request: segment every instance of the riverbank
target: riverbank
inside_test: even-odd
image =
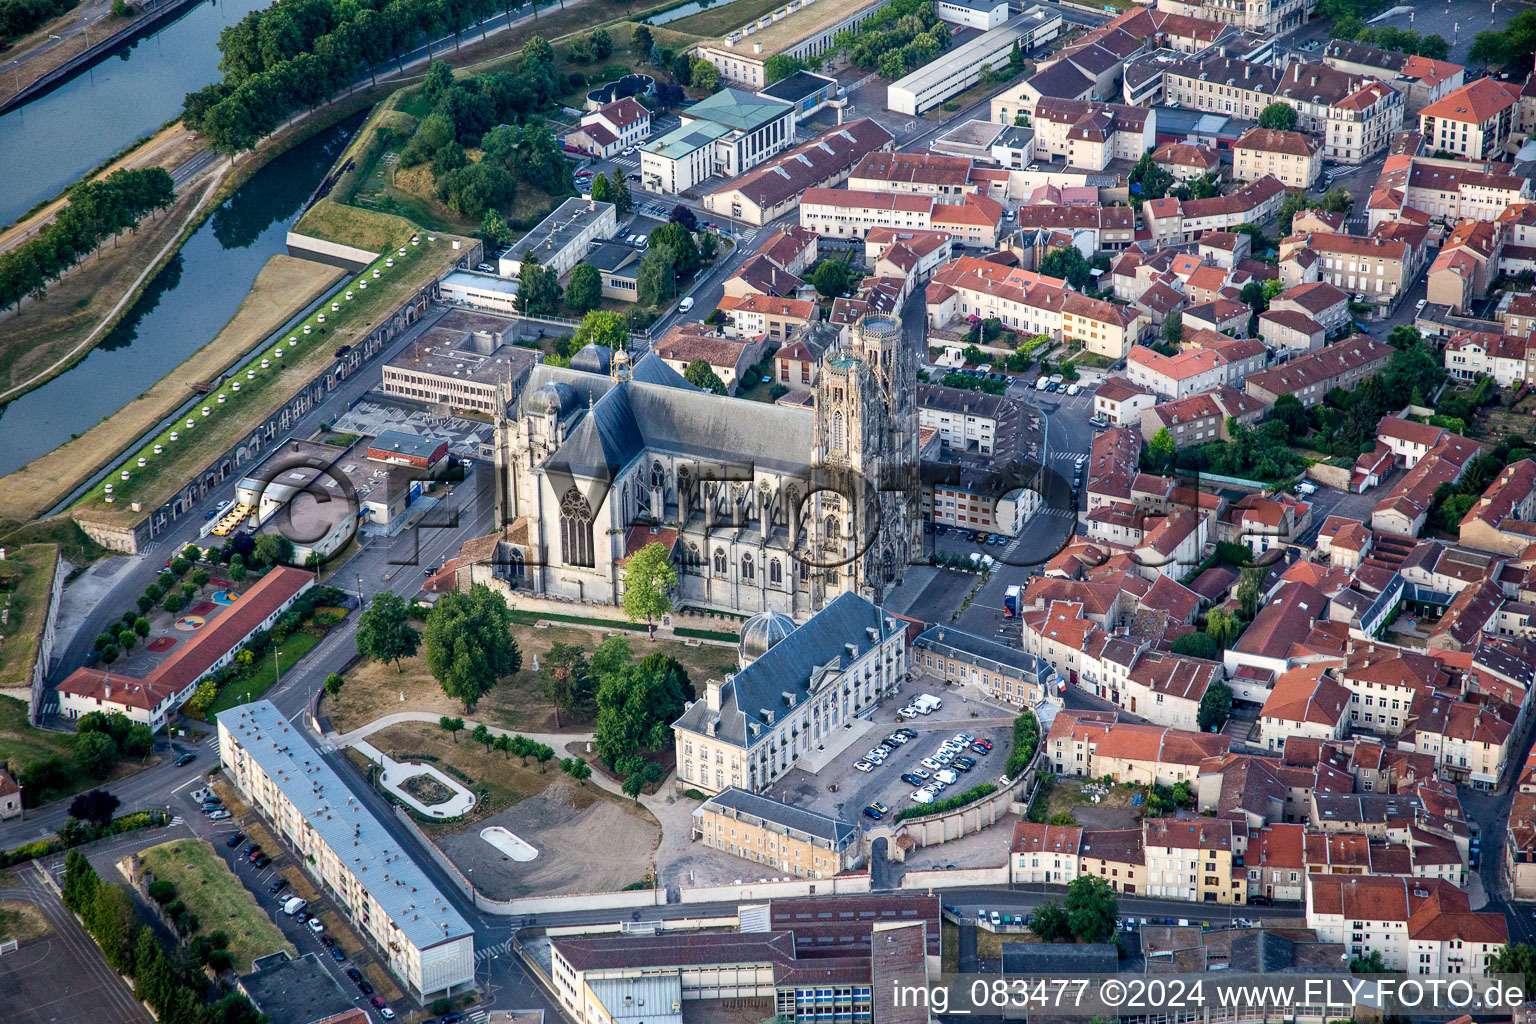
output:
[[[194,393],[192,388],[216,379],[277,330],[298,311],[310,305],[339,281],[343,272],[333,267],[281,255],[271,257],[235,314],[215,338],[116,414],[41,458],[0,479],[0,518],[19,520],[35,519],[59,504],[147,432],[175,412]]]

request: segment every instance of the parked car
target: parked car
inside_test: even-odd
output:
[[[357,968],[353,967],[349,967],[344,972],[349,978],[355,982],[361,981],[363,976]]]
[[[949,765],[950,770],[963,773],[969,773],[974,767],[974,763],[958,758]]]
[[[884,745],[893,748],[902,745],[909,741],[907,737],[894,733],[887,736],[883,741]]]
[[[917,737],[917,733],[911,729],[906,727],[902,727],[895,730],[894,735],[901,736],[908,740],[914,739]]]
[[[309,929],[315,934],[318,935],[323,932],[324,927],[318,918],[311,917],[308,922]]]
[[[280,893],[288,884],[286,879],[278,878],[269,888],[269,893],[274,894]]]
[[[358,990],[364,995],[372,995],[374,990],[370,983],[365,980],[356,982]]]
[[[984,746],[979,743],[973,743],[970,749],[973,751],[982,755],[988,755],[991,751],[990,746]]]
[[[182,767],[190,763],[196,759],[197,753],[185,753],[175,761],[175,767]]]
[[[860,772],[869,772],[873,770],[874,764],[867,760],[859,760],[854,763],[853,767]]]
[[[341,963],[345,961],[345,955],[339,947],[333,946],[330,949],[330,954],[337,963]]]
[[[231,817],[230,811],[219,809],[212,811],[209,815],[209,819],[213,821],[225,820]]]
[[[322,945],[328,948],[334,948],[336,944],[335,938],[327,933],[322,932],[319,936]]]
[[[909,706],[898,711],[899,716],[905,719],[915,719],[919,713],[916,709]]]
[[[944,767],[939,761],[932,757],[923,759],[920,763],[922,767],[931,771],[936,771]]]
[[[287,900],[284,905],[283,910],[286,915],[291,916],[303,910],[307,907],[307,901],[300,897],[294,896]]]
[[[233,848],[239,845],[246,837],[244,833],[240,832],[236,832],[227,839],[225,843],[227,848]]]
[[[870,750],[867,756],[872,760],[879,758],[882,759],[892,753],[892,748],[884,746],[878,746]]]
[[[864,815],[874,820],[881,820],[888,809],[884,804],[877,801],[865,807],[863,811]]]
[[[265,868],[267,866],[271,863],[271,858],[265,854],[261,854],[253,861],[253,865],[259,869]]]
[[[924,780],[911,772],[907,772],[900,776],[901,780],[913,786],[919,786],[923,784]]]
[[[247,845],[242,852],[242,856],[248,858],[255,854],[260,849],[259,844],[252,843]]]
[[[994,926],[1000,925],[1000,913],[994,910],[990,912],[989,917],[990,923]]]
[[[394,1019],[395,1015],[394,1011],[388,1006],[379,1007],[379,1016],[386,1021]]]

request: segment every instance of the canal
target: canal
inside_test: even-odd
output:
[[[144,391],[213,338],[231,318],[269,257],[286,251],[285,235],[303,204],[323,178],[365,116],[360,113],[298,145],[262,168],[200,227],[106,338],[72,369],[0,408],[0,475],[8,473],[95,425]]]
[[[271,0],[212,0],[198,5],[146,37],[129,44],[58,88],[0,117],[0,158],[5,168],[5,185],[0,190],[0,224],[12,223],[36,203],[51,198],[136,139],[150,133],[181,112],[184,95],[219,79],[217,39],[223,28],[270,4]]]

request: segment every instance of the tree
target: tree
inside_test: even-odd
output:
[[[541,266],[535,253],[531,250],[522,255],[519,273],[519,291],[516,303],[519,310],[530,315],[552,315],[557,311],[560,301],[560,292],[557,275]]]
[[[1064,903],[1071,933],[1078,942],[1093,943],[1104,942],[1114,935],[1118,920],[1117,896],[1106,880],[1095,876],[1084,875],[1075,879],[1069,884]]]
[[[443,99],[454,86],[453,66],[443,61],[434,61],[430,65],[423,81],[423,92],[429,103],[435,106]]]
[[[415,656],[421,639],[420,633],[410,624],[408,607],[400,596],[388,590],[374,594],[369,606],[359,618],[356,636],[356,647],[359,654],[374,661],[395,663],[398,674],[401,670],[401,659]]]
[[[199,568],[193,571],[191,581],[195,587],[200,589],[208,585],[211,580],[211,575],[207,570]]]
[[[1131,205],[1138,210],[1144,201],[1163,197],[1174,184],[1173,175],[1159,166],[1153,158],[1151,152],[1143,153],[1133,168],[1129,177],[1131,200]]]
[[[231,581],[237,584],[243,581],[247,576],[247,570],[245,564],[232,561],[228,568],[228,574]]]
[[[847,294],[849,282],[848,266],[845,260],[825,259],[818,265],[812,275],[812,282],[819,294],[825,298],[835,298]]]
[[[1260,127],[1265,129],[1294,130],[1297,122],[1297,113],[1293,107],[1282,101],[1275,101],[1264,107],[1260,114],[1258,122]]]
[[[614,45],[610,34],[606,29],[600,28],[593,33],[590,41],[594,55],[597,60],[605,60],[613,53]]]
[[[1310,432],[1310,419],[1306,409],[1294,394],[1282,394],[1277,400],[1272,410],[1272,418],[1284,424],[1289,435],[1295,438],[1301,438]]]
[[[74,748],[75,759],[85,772],[96,778],[106,778],[118,761],[119,754],[116,742],[110,735],[100,732],[91,732],[76,736]]]
[[[512,737],[504,733],[495,738],[493,748],[504,753],[504,760],[509,760],[512,748]]]
[[[678,583],[678,577],[667,548],[659,543],[650,543],[625,560],[624,569],[622,605],[626,618],[632,621],[646,620],[649,638],[654,641],[655,620],[672,611],[671,593]]]
[[[1197,724],[1202,731],[1218,731],[1224,727],[1231,714],[1233,694],[1230,688],[1225,683],[1215,682],[1209,686],[1200,703],[1197,713]]]
[[[686,365],[683,376],[690,383],[719,395],[727,395],[727,387],[707,361],[701,358],[692,360]]]
[[[632,796],[637,804],[639,795],[643,790],[645,783],[643,772],[635,772],[625,779],[621,786],[621,791],[626,795]]]
[[[511,617],[504,598],[484,584],[475,584],[468,593],[451,593],[439,600],[427,617],[422,636],[428,667],[447,695],[461,701],[466,711],[471,711],[482,696],[501,679],[519,670],[521,666],[521,654],[509,631]]]
[[[1220,659],[1221,649],[1206,633],[1194,631],[1179,636],[1171,643],[1172,653],[1209,660]]]
[[[338,698],[341,691],[345,683],[345,677],[338,673],[332,673],[328,674],[324,682],[324,688],[326,692],[334,698]]]
[[[611,669],[604,670],[610,664],[609,655],[602,649],[613,641],[604,641],[593,661],[598,683],[595,699],[597,716],[594,732],[594,743],[600,756],[611,766],[623,757],[662,748],[670,742],[670,723],[680,716],[687,702],[694,698],[694,690],[682,665],[666,655],[652,654],[637,663],[622,664],[614,655]],[[629,647],[625,644],[622,652],[627,655]]]
[[[1162,427],[1154,435],[1148,446],[1149,459],[1153,467],[1160,470],[1170,467],[1174,464],[1177,449],[1171,434],[1166,427]]]
[[[508,243],[511,239],[513,231],[501,213],[495,209],[488,209],[483,216],[481,230],[481,236],[488,249],[494,250]]]
[[[701,58],[693,59],[690,66],[691,84],[696,91],[713,94],[720,87],[720,72],[713,64]]]
[[[1243,617],[1250,620],[1255,616],[1262,596],[1262,586],[1265,575],[1265,569],[1254,567],[1242,569],[1235,594]]]
[[[1206,623],[1206,632],[1224,651],[1236,639],[1240,631],[1239,624],[1235,616],[1218,608],[1214,608],[1207,614]]]
[[[628,342],[628,326],[623,316],[616,312],[603,310],[593,310],[586,313],[576,331],[572,341],[573,349],[579,350],[589,344],[604,346],[612,350],[623,348]]]
[[[1051,251],[1041,261],[1039,270],[1041,274],[1066,280],[1073,290],[1082,290],[1092,281],[1092,266],[1077,248],[1069,245]]]
[[[97,656],[102,663],[109,666],[118,659],[120,652],[114,644],[109,644],[97,652]]]
[[[648,26],[638,25],[633,33],[631,47],[632,51],[637,57],[644,58],[649,56],[654,43],[652,34]]]
[[[482,723],[475,726],[471,733],[472,739],[485,745],[487,754],[491,752],[492,746],[495,741],[495,738],[487,726]]]
[[[130,651],[136,646],[138,638],[136,634],[130,629],[125,629],[120,631],[117,638],[120,648],[124,651]]]
[[[586,261],[581,261],[572,269],[566,289],[565,300],[567,307],[574,313],[580,315],[596,309],[602,302],[602,278],[596,268]],[[596,180],[607,180],[600,175]]]
[[[173,614],[179,613],[186,605],[186,600],[181,593],[171,593],[164,598],[162,605],[165,610]]]
[[[561,727],[560,714],[571,714],[588,703],[592,695],[591,670],[582,647],[555,642],[541,663],[539,671],[544,685],[544,693],[556,709],[556,729]]]
[[[806,68],[804,60],[783,54],[775,54],[767,59],[764,66],[765,84],[770,84],[791,76]]]
[[[555,755],[554,749],[550,745],[539,743],[533,743],[532,755],[539,764],[541,773],[545,772],[547,762],[553,759]]]
[[[448,731],[456,744],[456,735],[458,731],[462,731],[464,727],[464,719],[457,717],[441,716],[439,722],[439,727],[444,731]]]
[[[254,552],[255,557],[262,563],[269,566],[294,566],[294,545],[290,539],[277,533],[263,533],[256,538]]]
[[[1182,317],[1181,313],[1174,311],[1166,315],[1162,323],[1161,334],[1163,341],[1170,346],[1177,346],[1182,342],[1183,332]]]
[[[1385,973],[1385,968],[1381,953],[1376,950],[1372,950],[1365,954],[1358,954],[1350,959],[1349,966],[1351,973],[1363,975],[1380,974]]]
[[[1523,975],[1525,980],[1525,992],[1536,991],[1536,947],[1524,942],[1517,942],[1504,945],[1488,959],[1487,975],[1508,974]]]
[[[652,247],[642,257],[637,267],[637,300],[640,305],[654,307],[667,303],[677,294],[676,256],[670,249]]]
[[[73,799],[68,809],[68,816],[98,826],[109,822],[120,803],[116,796],[104,790],[95,789],[80,794]]]
[[[900,50],[893,50],[880,55],[877,61],[877,72],[880,77],[888,81],[893,81],[902,77],[907,73],[907,67]]]
[[[586,780],[591,777],[592,769],[583,758],[567,758],[561,762],[561,769],[577,782],[579,786],[584,786]]]
[[[1410,325],[1402,324],[1393,328],[1387,338],[1387,342],[1395,348],[1402,350],[1411,348],[1422,343],[1422,337],[1419,331]]]
[[[1050,902],[1037,907],[1030,919],[1029,929],[1044,942],[1051,943],[1064,941],[1070,937],[1071,933],[1068,914],[1059,903]]]
[[[1059,826],[1074,827],[1079,824],[1070,812],[1062,811],[1052,814],[1047,824]]]
[[[619,168],[615,167],[609,171],[608,176],[611,185],[612,199],[620,216],[628,214],[632,209],[634,204],[625,179]]]

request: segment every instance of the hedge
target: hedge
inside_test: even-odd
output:
[[[983,783],[954,796],[926,805],[915,806],[899,811],[894,821],[899,822],[909,818],[924,817],[956,810],[981,799],[997,791],[998,787],[991,783]]]

